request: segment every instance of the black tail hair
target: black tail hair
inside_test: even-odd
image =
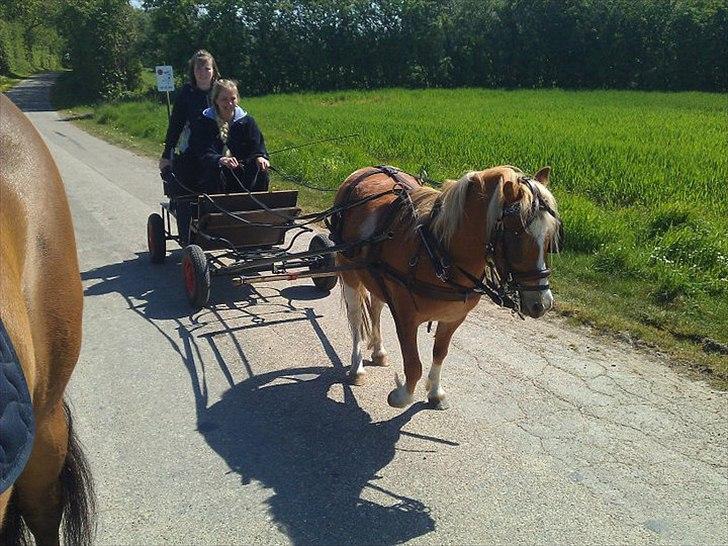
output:
[[[96,530],[96,501],[92,476],[89,465],[74,431],[72,416],[68,405],[64,400],[64,409],[68,426],[68,450],[60,476],[63,495],[63,510],[62,531],[64,543],[68,545],[91,546]]]

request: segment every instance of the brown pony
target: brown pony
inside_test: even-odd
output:
[[[358,170],[347,178],[338,191],[334,203],[347,207],[332,223],[332,237],[335,241],[354,245],[352,250],[337,254],[337,265],[345,268],[340,274],[353,340],[352,363],[347,376],[352,383],[361,384],[365,373],[361,343],[372,349],[371,363],[385,366],[387,354],[383,346],[380,328],[380,314],[385,303],[389,304],[394,320],[403,358],[406,381],[404,386],[396,376],[397,387],[389,394],[388,403],[396,408],[411,404],[422,370],[417,343],[417,329],[421,323],[437,321],[432,363],[427,382],[428,400],[435,408],[446,409],[445,393],[440,384],[441,368],[453,334],[483,294],[519,313],[538,318],[553,306],[553,298],[548,285],[547,253],[556,246],[560,224],[553,195],[546,188],[551,168],[541,169],[532,179],[514,167],[503,166],[465,174],[459,181],[448,181],[442,191],[420,185],[414,177],[390,167],[372,167]]]
[[[20,394],[32,399],[32,412],[26,424],[30,440],[27,453],[21,457],[16,471],[0,477],[0,484],[6,480],[7,489],[0,488],[0,544],[26,543],[26,525],[39,545],[60,544],[59,533],[62,519],[64,543],[73,545],[90,543],[92,536],[93,493],[88,468],[72,431],[70,415],[63,401],[63,394],[79,355],[81,343],[82,291],[71,215],[60,174],[43,140],[31,123],[6,96],[0,94],[0,285],[0,329],[4,366],[16,366]],[[11,391],[0,389],[5,398]]]

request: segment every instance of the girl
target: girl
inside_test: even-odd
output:
[[[190,141],[190,153],[200,160],[204,173],[205,189],[206,193],[216,193],[245,190],[256,191],[267,191],[269,182],[268,169],[270,164],[263,136],[254,119],[238,105],[239,97],[236,82],[229,80],[217,80],[213,86],[211,95],[212,107],[205,110],[202,116],[193,123]]]
[[[159,161],[160,172],[173,165],[176,177],[188,187],[197,185],[200,172],[196,161],[188,152],[188,141],[192,122],[201,115],[203,111],[210,106],[210,91],[215,82],[219,79],[219,73],[215,60],[211,54],[205,50],[201,49],[194,53],[188,64],[188,73],[189,81],[180,90],[175,100],[165,140],[164,150]],[[173,188],[167,188],[170,192],[164,191],[172,197],[188,192],[172,183]],[[174,155],[174,161],[172,165],[172,153],[176,146],[179,153]]]

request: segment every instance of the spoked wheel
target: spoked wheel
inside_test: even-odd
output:
[[[310,272],[325,269],[330,269],[335,267],[335,261],[334,254],[327,250],[334,245],[328,238],[320,234],[316,234],[311,240],[309,246],[309,251],[324,250],[328,251],[316,257],[309,267]],[[334,274],[330,276],[312,278],[314,285],[322,291],[329,292],[335,287],[338,279],[338,275]]]
[[[153,213],[148,217],[147,230],[147,238],[150,261],[157,264],[164,262],[166,255],[166,239],[165,235],[164,222],[161,216],[157,213]]]
[[[190,245],[185,247],[183,251],[182,270],[185,287],[189,303],[196,311],[203,307],[208,302],[210,290],[210,272],[208,263],[205,254],[199,246],[195,245]]]

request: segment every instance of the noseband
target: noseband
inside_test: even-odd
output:
[[[545,291],[550,289],[549,283],[534,285],[524,285],[523,281],[533,281],[548,278],[551,271],[546,267],[523,272],[514,270],[509,260],[505,238],[506,230],[504,219],[515,216],[521,218],[521,202],[516,202],[503,208],[502,214],[496,224],[486,248],[486,258],[491,270],[491,276],[495,278],[505,292],[511,292],[513,297],[517,297],[517,292],[538,291]],[[545,201],[533,179],[527,176],[518,178],[518,182],[529,188],[532,195],[531,209],[525,222],[520,220],[521,228],[509,230],[517,237],[521,229],[525,232],[535,219],[540,211],[546,211],[557,220],[561,231],[561,221],[558,215]],[[496,267],[495,259],[497,247],[502,244],[505,265],[504,278],[501,279]]]

